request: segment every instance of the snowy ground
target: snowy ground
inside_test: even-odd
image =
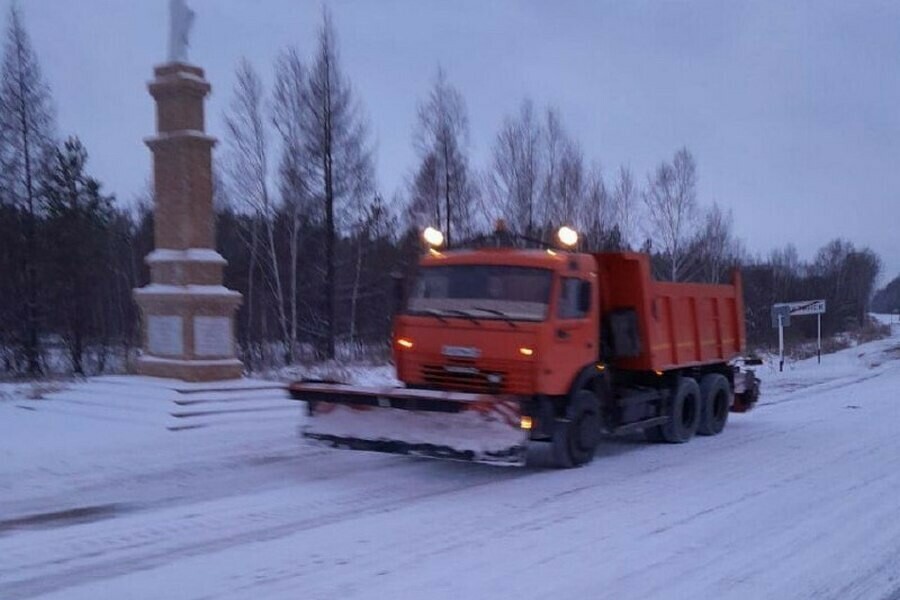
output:
[[[173,431],[173,411],[183,410],[184,397],[143,382],[130,394],[112,380],[85,398],[75,388],[31,401],[15,386],[0,387],[0,598],[286,598],[297,599],[413,598],[835,598],[900,600],[900,326],[891,338],[789,366],[783,374],[768,365],[760,369],[765,394],[757,411],[733,416],[723,435],[677,446],[648,444],[636,438],[607,441],[590,466],[564,471],[545,469],[538,451],[530,468],[510,469],[305,447],[296,436],[301,412],[293,408],[240,418],[211,419],[201,427]],[[389,376],[378,370],[365,373],[368,382]],[[195,406],[223,406],[216,397]],[[278,405],[268,395],[260,406]]]

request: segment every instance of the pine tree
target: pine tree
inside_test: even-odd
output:
[[[40,365],[37,256],[37,220],[40,210],[36,187],[37,174],[49,156],[52,149],[54,118],[49,89],[43,80],[38,61],[25,28],[18,6],[14,1],[9,13],[3,60],[0,70],[0,127],[3,143],[0,149],[0,170],[3,174],[3,190],[7,202],[15,206],[22,212],[25,249],[21,262],[21,279],[23,283],[24,318],[0,325],[20,330],[19,341],[24,351],[28,372],[34,376],[41,371]]]
[[[43,254],[47,257],[47,279],[53,283],[48,290],[55,310],[52,316],[54,329],[62,334],[75,374],[85,375],[83,358],[90,335],[98,331],[108,307],[104,306],[105,285],[111,278],[110,225],[115,216],[112,197],[102,194],[100,183],[85,172],[87,153],[78,138],[69,138],[54,154],[41,190],[46,214],[44,242],[48,245]]]

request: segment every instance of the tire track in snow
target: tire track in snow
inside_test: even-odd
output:
[[[114,576],[167,563],[173,556],[186,557],[218,551],[233,546],[278,538],[352,518],[401,510],[410,503],[446,494],[496,484],[493,474],[488,478],[482,477],[477,481],[461,484],[459,480],[433,480],[428,488],[400,494],[396,485],[388,483],[349,494],[326,496],[310,501],[285,502],[285,492],[281,491],[268,507],[207,513],[214,505],[191,505],[148,515],[136,514],[116,519],[109,528],[119,531],[94,533],[78,525],[57,531],[45,531],[0,541],[0,556],[5,556],[0,571],[0,597],[12,600],[67,587],[91,579]],[[508,478],[525,474],[506,471]]]

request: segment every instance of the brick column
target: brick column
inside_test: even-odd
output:
[[[242,364],[235,356],[233,314],[241,302],[241,294],[222,286],[222,274],[226,261],[215,250],[214,216],[212,202],[211,150],[217,140],[205,134],[204,101],[211,88],[201,68],[181,63],[170,63],[154,68],[155,79],[149,83],[149,90],[156,102],[157,135],[144,140],[153,154],[155,250],[146,257],[151,273],[151,284],[133,291],[142,315],[143,351],[136,368],[141,374],[195,381],[205,381],[236,378],[242,375]]]

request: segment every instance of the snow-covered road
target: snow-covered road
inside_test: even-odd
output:
[[[177,433],[135,421],[99,421],[83,415],[22,410],[0,399],[0,598],[291,598],[314,599],[395,598],[793,598],[900,599],[900,335],[829,356],[792,365],[784,374],[763,368],[764,396],[759,408],[748,415],[734,415],[722,436],[695,439],[686,445],[652,445],[635,438],[608,441],[590,466],[562,472],[543,468],[540,451],[529,468],[513,469],[310,448],[299,442],[294,418]]]

